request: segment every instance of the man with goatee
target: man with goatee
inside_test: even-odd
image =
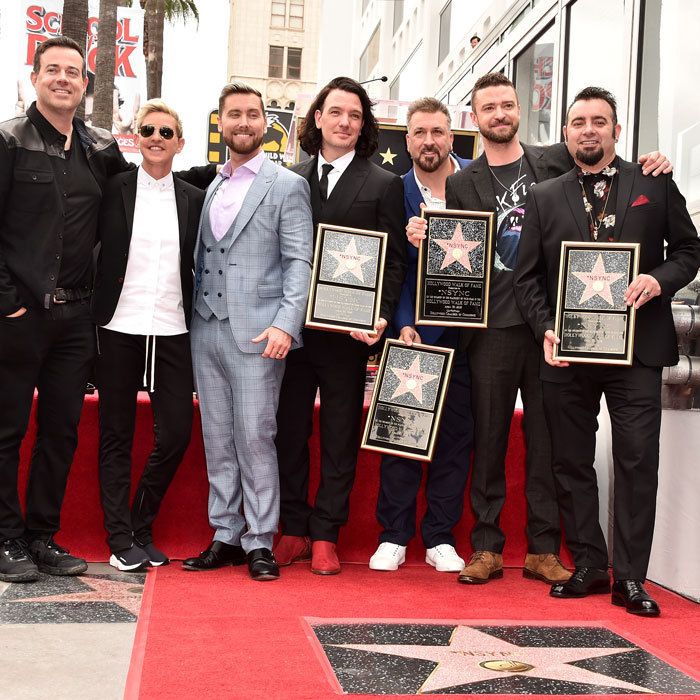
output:
[[[312,223],[308,184],[301,177],[268,161],[261,147],[266,128],[266,117],[260,93],[247,85],[232,83],[223,88],[219,101],[219,129],[229,150],[229,159],[206,193],[195,251],[195,290],[191,336],[195,382],[199,397],[210,490],[208,519],[215,530],[214,541],[198,556],[185,560],[183,567],[190,570],[205,570],[247,561],[250,575],[255,581],[279,578],[279,570],[271,551],[279,517],[279,477],[275,445],[276,413],[286,356],[300,341],[310,279],[312,248]]]

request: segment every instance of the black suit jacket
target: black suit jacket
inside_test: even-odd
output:
[[[98,325],[107,325],[112,318],[121,293],[128,262],[128,257],[133,225],[138,171],[134,169],[114,176],[108,182],[103,194],[98,225],[98,234],[101,245],[98,259],[92,303],[93,320]],[[185,319],[188,329],[190,324],[193,284],[193,253],[205,192],[174,176],[175,195],[179,227],[180,251],[180,272]]]
[[[496,212],[498,207],[492,179],[485,152],[480,157],[458,172],[448,177],[446,184],[446,205],[448,209],[475,211],[491,211]],[[544,147],[521,144],[526,159],[538,183],[558,176],[572,169],[573,162],[564,143],[558,143],[553,145]],[[467,328],[460,331],[460,347],[466,347],[473,336],[481,330]],[[492,252],[491,266],[493,270],[495,245]]]
[[[321,203],[317,189],[311,186],[311,202],[315,228],[320,223],[385,232],[388,234],[380,314],[389,324],[399,299],[406,270],[406,259],[404,225],[403,183],[400,177],[387,171],[366,159],[356,155],[335,185],[321,213]],[[314,157],[296,165],[291,169],[311,183],[317,170],[318,158]]]
[[[659,367],[675,365],[678,360],[677,342],[670,304],[672,296],[694,278],[700,265],[700,242],[685,205],[685,201],[670,175],[643,177],[640,165],[620,160],[615,231],[620,242],[640,243],[639,272],[651,275],[660,283],[662,294],[648,301],[637,311],[634,351],[636,357],[643,365]],[[517,303],[540,343],[543,339],[545,331],[554,328],[554,322],[561,244],[565,240],[590,241],[590,235],[579,182],[574,168],[563,176],[535,186],[528,195],[514,283]],[[546,365],[543,360],[541,377],[550,381],[566,381],[571,371]],[[632,206],[643,194],[649,203]]]

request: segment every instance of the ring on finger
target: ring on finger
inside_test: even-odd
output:
[[[649,290],[645,290],[642,292],[643,296],[647,297],[651,296],[651,292]]]

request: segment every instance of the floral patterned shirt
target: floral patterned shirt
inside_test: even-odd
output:
[[[591,173],[582,168],[578,169],[577,175],[581,188],[584,206],[586,211],[591,239],[603,242],[611,242],[616,239],[615,230],[615,214],[618,184],[618,158],[616,157],[610,164],[597,173]]]

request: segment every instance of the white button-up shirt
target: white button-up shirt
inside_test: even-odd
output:
[[[181,284],[179,228],[172,172],[160,180],[156,180],[139,167],[132,234],[130,243],[127,267],[121,294],[113,317],[105,329],[136,335],[157,335],[168,336],[186,333]]]
[[[330,197],[333,189],[343,173],[350,164],[355,156],[355,149],[340,157],[333,161],[327,161],[319,151],[317,170],[319,182],[322,176],[322,165],[328,163],[334,167],[328,174],[328,183],[327,196]]]
[[[446,209],[446,201],[442,199],[433,196],[432,191],[426,186],[421,183],[414,168],[414,175],[420,191],[427,208],[430,209],[435,209],[442,210]],[[457,172],[461,169],[457,160],[453,156],[449,156],[453,165],[453,174]]]

